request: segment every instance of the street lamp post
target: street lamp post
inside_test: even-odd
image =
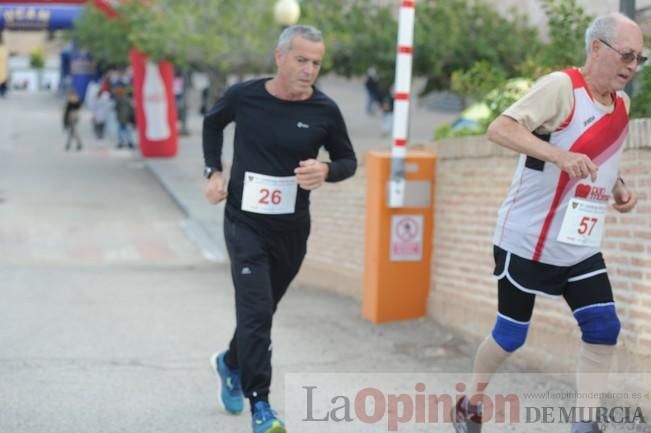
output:
[[[620,0],[620,12],[632,19],[635,19],[636,5],[636,4],[635,0]]]
[[[620,12],[629,17],[630,19],[635,20],[636,10],[636,0],[620,0]],[[632,95],[633,89],[633,81],[631,80],[626,84],[625,91],[630,95]]]
[[[274,18],[276,22],[285,28],[294,24],[297,22],[300,16],[300,6],[296,0],[279,0],[275,3],[274,10]]]

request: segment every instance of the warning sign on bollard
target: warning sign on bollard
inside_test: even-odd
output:
[[[392,215],[392,221],[391,244],[390,257],[391,261],[421,261],[423,253],[423,215],[412,214],[414,215]]]

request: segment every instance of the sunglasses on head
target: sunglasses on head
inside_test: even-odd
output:
[[[601,39],[598,40],[605,45],[619,54],[623,63],[628,64],[635,60],[638,66],[645,63],[648,58],[640,54],[636,54],[632,51],[623,53],[609,44],[609,43]]]

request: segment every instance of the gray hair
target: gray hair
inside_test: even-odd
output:
[[[292,42],[294,38],[299,36],[307,40],[314,42],[323,42],[323,37],[321,31],[312,26],[306,25],[292,25],[283,30],[278,41],[277,48],[284,53],[287,53],[291,47]]]
[[[612,14],[602,15],[595,18],[588,27],[585,33],[585,44],[586,54],[589,54],[592,42],[596,40],[602,39],[609,43],[613,42],[617,35],[617,24],[623,20],[632,21],[628,17],[620,13],[610,13]]]

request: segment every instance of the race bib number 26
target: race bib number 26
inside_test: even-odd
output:
[[[569,202],[558,237],[558,241],[576,245],[595,247],[600,246],[604,228],[607,208],[607,202],[597,202],[575,198],[571,198]]]
[[[244,185],[241,209],[245,211],[262,214],[289,214],[294,213],[297,193],[297,184],[294,176],[282,177],[277,177],[264,175],[252,172],[245,172]]]

